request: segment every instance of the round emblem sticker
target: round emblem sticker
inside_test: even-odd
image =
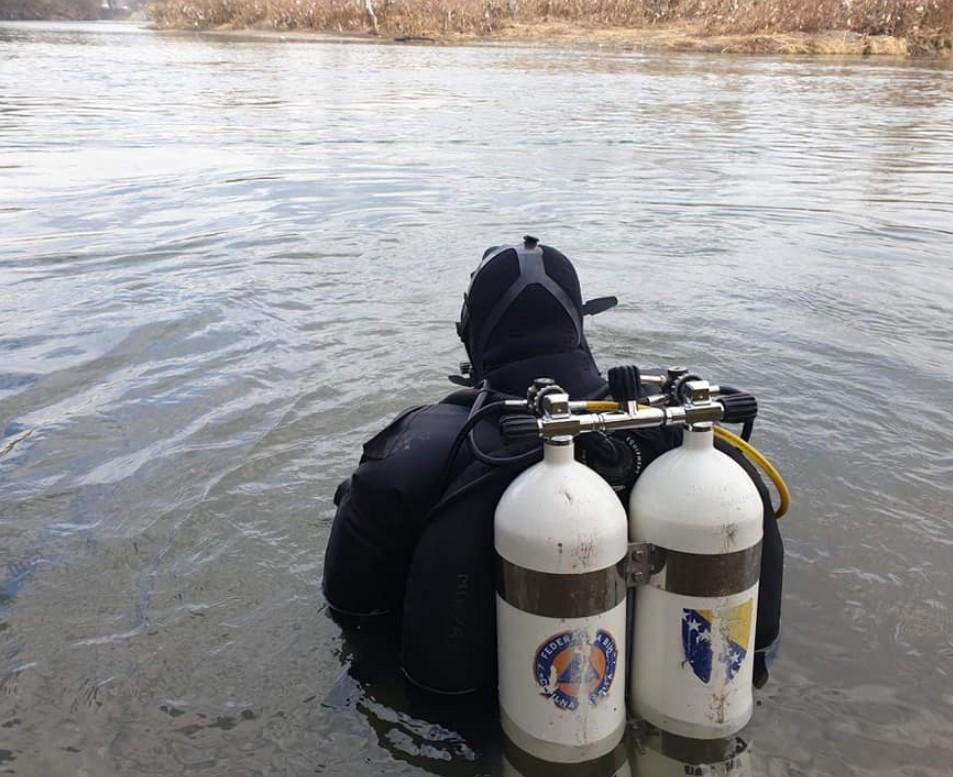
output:
[[[565,631],[550,637],[537,649],[534,661],[534,674],[544,696],[551,698],[560,709],[575,710],[583,699],[594,705],[607,695],[615,676],[618,654],[616,642],[608,631],[598,630],[594,640],[590,640],[587,631]]]

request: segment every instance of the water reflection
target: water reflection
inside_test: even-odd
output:
[[[560,763],[544,760],[522,750],[499,730],[496,694],[441,696],[418,690],[402,676],[396,649],[400,628],[397,618],[359,619],[333,613],[329,616],[343,629],[339,659],[345,668],[321,703],[331,713],[359,712],[373,729],[378,744],[399,761],[423,767],[430,773],[452,775],[500,774],[509,777],[696,777],[753,777],[752,750],[746,738],[736,736],[708,741],[673,735],[641,722],[632,722],[623,741],[609,753],[596,759]]]
[[[752,745],[746,738],[738,737],[707,741],[690,739],[656,731],[645,731],[631,750],[632,777],[728,777],[754,777],[755,773],[752,758]]]
[[[364,716],[376,735],[378,744],[399,760],[425,766],[429,772],[448,775],[498,773],[501,734],[498,729],[496,696],[492,693],[456,696],[438,695],[419,690],[402,676],[398,651],[400,624],[396,618],[354,619],[329,611],[342,630],[340,660],[345,669],[322,702],[327,709],[336,711],[357,710]]]
[[[623,741],[610,753],[600,758],[585,762],[557,764],[540,760],[520,750],[508,740],[504,741],[503,774],[507,777],[710,777],[753,777],[752,750],[748,742],[740,737],[714,740],[698,740],[667,734],[643,725],[633,727]]]

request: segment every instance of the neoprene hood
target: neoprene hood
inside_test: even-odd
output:
[[[583,332],[584,307],[578,277],[570,260],[563,253],[528,236],[520,246],[507,245],[492,247],[485,252],[479,266],[471,275],[469,288],[465,295],[457,331],[466,348],[472,367],[473,377],[479,381],[502,366],[539,356],[582,352],[592,360]]]

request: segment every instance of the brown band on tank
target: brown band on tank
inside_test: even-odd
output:
[[[752,587],[760,579],[761,541],[746,549],[730,553],[714,555],[689,553],[667,549],[655,546],[653,558],[655,563],[650,584],[669,592],[683,595],[709,597],[725,596],[742,592]]]
[[[516,772],[523,777],[612,777],[625,765],[627,757],[624,740],[611,751],[603,756],[583,762],[565,763],[558,763],[541,759],[522,750],[505,735],[503,741],[503,751],[506,759]]]
[[[600,570],[581,574],[547,573],[520,567],[497,555],[497,592],[509,604],[525,612],[546,617],[561,618],[576,618],[587,617],[606,612],[625,600],[627,588],[624,573],[624,559],[618,563]]]

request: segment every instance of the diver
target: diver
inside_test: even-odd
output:
[[[492,690],[496,684],[496,654],[494,513],[497,502],[515,476],[542,457],[539,445],[515,451],[504,444],[493,418],[483,422],[480,409],[502,398],[523,398],[535,378],[551,378],[574,399],[603,399],[610,396],[609,385],[599,370],[584,335],[583,318],[613,306],[614,297],[583,302],[574,264],[560,252],[527,236],[521,245],[488,248],[470,279],[457,329],[469,357],[468,375],[450,379],[468,386],[433,404],[409,408],[364,445],[359,467],[335,492],[336,513],[325,554],[323,592],[331,610],[341,616],[392,616],[400,622],[400,662],[404,675],[417,687],[447,695]],[[576,455],[608,481],[626,504],[635,479],[654,459],[681,443],[681,431],[664,428],[580,436]],[[717,442],[718,447],[744,467],[758,489],[764,505],[764,532],[756,638],[755,684],[759,687],[768,679],[763,656],[779,635],[783,548],[770,495],[756,468],[736,448]]]

